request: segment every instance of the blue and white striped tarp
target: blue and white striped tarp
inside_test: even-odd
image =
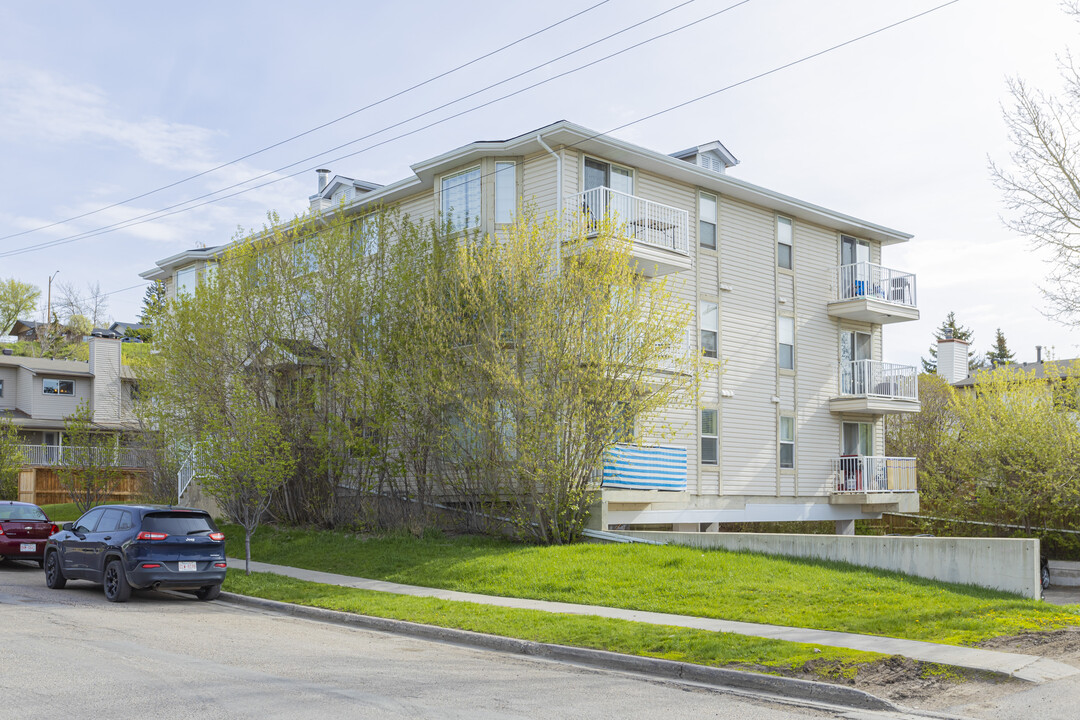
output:
[[[603,486],[609,488],[642,489],[652,489],[682,491],[686,490],[687,466],[687,448],[678,446],[648,446],[616,445],[608,450],[605,455],[603,470]]]

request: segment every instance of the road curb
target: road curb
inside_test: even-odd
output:
[[[232,603],[269,610],[293,616],[365,629],[403,635],[421,639],[576,664],[601,669],[642,674],[660,679],[680,681],[746,691],[865,710],[899,711],[899,706],[858,689],[826,683],[810,681],[617,653],[607,651],[550,644],[345,612],[305,606],[226,592],[222,592],[220,599]]]

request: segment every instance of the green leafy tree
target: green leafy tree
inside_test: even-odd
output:
[[[923,373],[937,373],[937,342],[947,337],[972,343],[974,334],[971,329],[960,324],[956,320],[954,312],[950,311],[943,322],[934,332],[935,342],[929,347],[929,358],[921,358]],[[975,351],[968,349],[968,368],[970,373],[984,366],[984,361]]]
[[[41,294],[40,290],[34,285],[17,280],[13,278],[0,281],[0,337],[8,334],[17,319],[29,315],[36,307]]]
[[[295,464],[292,449],[279,428],[241,384],[228,390],[226,400],[206,419],[205,430],[198,453],[203,469],[202,488],[217,501],[228,519],[242,526],[245,531],[245,572],[250,575],[250,539],[264,518],[273,493],[281,487],[293,472]]]
[[[1014,353],[1010,351],[1007,345],[1006,339],[1001,329],[997,327],[994,344],[986,354],[986,361],[991,367],[995,367],[1013,362],[1014,358]]]
[[[2,418],[0,422],[0,500],[18,500],[18,478],[24,459],[20,451],[17,429],[10,419]]]
[[[64,437],[67,442],[61,450],[60,459],[57,469],[60,483],[81,512],[105,501],[121,477],[116,456],[119,438],[114,434],[103,433],[94,426],[89,405],[83,400],[74,413],[66,418],[64,424]]]

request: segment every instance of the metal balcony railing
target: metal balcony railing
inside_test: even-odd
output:
[[[836,300],[841,301],[862,298],[869,298],[913,308],[917,307],[916,288],[916,278],[914,274],[891,269],[873,263],[863,262],[837,267]]]
[[[88,447],[35,445],[20,445],[19,449],[26,465],[34,467],[49,467],[84,462],[89,459],[99,463],[125,468],[142,468],[144,464],[136,448]]]
[[[870,360],[859,360],[839,364],[839,392],[840,396],[871,397],[918,401],[918,372],[916,367]]]
[[[833,493],[913,492],[917,492],[916,458],[869,456],[847,456],[832,459]]]
[[[565,198],[566,212],[571,222],[583,222],[585,232],[595,232],[601,222],[607,219],[617,224],[629,238],[646,245],[665,249],[689,256],[688,212],[604,187],[599,187]]]

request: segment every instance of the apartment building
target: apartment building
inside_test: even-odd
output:
[[[376,204],[395,205],[416,219],[449,217],[454,225],[496,234],[524,203],[570,222],[575,218],[612,214],[630,238],[637,268],[648,277],[668,276],[679,297],[697,312],[687,343],[715,367],[698,407],[671,407],[665,421],[674,431],[667,437],[637,437],[638,445],[613,449],[592,517],[595,527],[642,527],[708,531],[723,523],[808,520],[836,522],[837,532],[852,532],[855,519],[879,517],[883,511],[914,511],[918,506],[914,459],[883,457],[883,416],[919,411],[916,368],[885,362],[882,338],[885,325],[919,319],[915,275],[883,265],[883,248],[910,240],[910,235],[744,182],[727,173],[738,161],[719,141],[666,155],[562,121],[508,140],[476,142],[411,166],[412,175],[385,187],[318,170],[318,191],[309,199],[314,212],[336,209],[341,203],[357,214]],[[166,282],[170,295],[192,286],[224,248],[195,249],[164,259],[141,277]]]
[[[20,477],[19,498],[28,502],[48,503],[68,501],[57,483],[55,469],[71,449],[64,436],[65,419],[74,414],[82,403],[88,405],[95,430],[116,436],[116,446],[111,459],[120,467],[134,471],[142,465],[134,452],[121,448],[119,435],[137,427],[134,412],[136,378],[130,367],[121,363],[121,340],[92,337],[89,341],[89,360],[83,361],[25,357],[0,353],[0,417],[12,421],[19,434],[24,465]],[[135,484],[126,477],[124,487]]]

